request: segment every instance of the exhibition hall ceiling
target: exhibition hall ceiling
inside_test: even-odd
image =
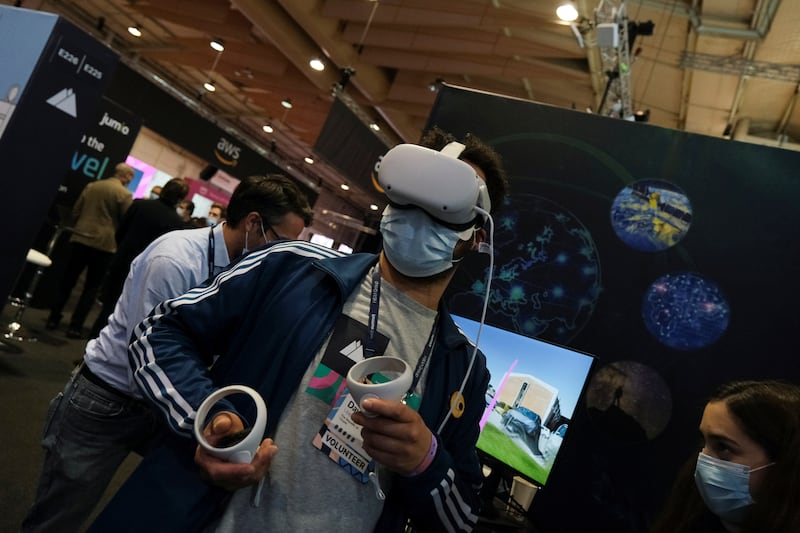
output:
[[[157,76],[222,122],[249,136],[313,184],[347,196],[348,204],[368,214],[370,198],[356,187],[345,193],[338,187],[349,180],[321,161],[306,163],[333,101],[333,89],[338,83],[347,97],[358,104],[366,122],[375,122],[387,142],[414,142],[419,138],[441,82],[593,113],[614,114],[614,103],[604,98],[610,65],[602,57],[608,50],[597,45],[598,26],[624,6],[630,29],[639,33],[631,44],[629,63],[616,70],[629,80],[631,110],[649,113],[650,124],[720,137],[724,136],[796,149],[800,134],[800,111],[796,105],[800,77],[800,2],[793,0],[643,0],[621,1],[576,0],[579,16],[573,27],[558,20],[555,13],[559,0],[215,0],[62,0],[22,2],[24,7],[60,13],[118,51],[127,62],[142,72]],[[320,57],[326,68],[320,72],[309,67],[309,59]],[[221,55],[208,45],[213,38],[225,41]],[[136,39],[126,29],[138,24],[143,34]],[[212,79],[217,89],[211,94],[201,87]],[[275,130],[270,134],[261,129],[268,124]],[[289,98],[291,110],[280,103]]]

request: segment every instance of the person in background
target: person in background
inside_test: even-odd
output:
[[[185,227],[194,227],[190,225],[195,206],[194,203],[189,200],[182,200],[176,208],[176,211],[182,219],[184,223]]]
[[[113,177],[89,183],[82,191],[73,209],[73,232],[70,238],[71,247],[70,254],[60,285],[46,323],[46,328],[51,330],[57,328],[62,318],[62,312],[82,272],[87,270],[82,293],[74,310],[66,333],[67,337],[77,339],[82,337],[83,324],[95,300],[95,296],[105,274],[106,269],[117,248],[115,232],[125,212],[132,203],[132,193],[125,188],[134,177],[134,169],[125,163],[118,163]]]
[[[82,523],[88,518],[121,463],[132,452],[146,454],[160,427],[155,414],[141,398],[137,388],[130,380],[127,358],[128,345],[133,327],[159,302],[177,296],[218,272],[245,250],[265,244],[268,239],[296,237],[311,220],[312,215],[306,197],[290,179],[279,175],[245,177],[231,196],[228,221],[213,228],[173,231],[158,238],[133,260],[121,294],[108,323],[97,338],[87,344],[82,364],[74,371],[63,391],[51,401],[42,442],[45,452],[44,461],[35,500],[22,525],[22,532],[30,533],[79,531]],[[170,194],[173,186],[166,184],[161,198]],[[262,226],[269,228],[266,234],[261,231]]]
[[[482,473],[475,448],[489,377],[484,358],[455,325],[442,298],[460,260],[486,239],[484,215],[475,215],[456,227],[437,221],[419,206],[387,207],[380,224],[385,248],[380,255],[343,253],[302,241],[273,243],[250,254],[211,283],[160,305],[135,330],[129,353],[132,372],[145,398],[160,409],[175,436],[146,458],[89,531],[145,531],[153,526],[170,531],[404,531],[409,519],[416,530],[442,531],[469,530],[476,524]],[[402,401],[368,399],[363,405],[374,417],[358,412],[351,417],[359,426],[346,435],[333,434],[333,438],[357,442],[380,466],[367,477],[360,459],[344,466],[323,444],[321,434],[336,429],[326,424],[352,360],[342,351],[348,346],[369,346],[372,337],[376,354],[404,358],[417,377]],[[191,436],[196,410],[202,401],[221,386],[233,383],[251,385],[263,396],[269,410],[266,435],[251,464],[227,463],[205,452]],[[454,157],[449,167],[475,185],[485,179],[491,201],[481,201],[485,208],[502,205],[507,181],[496,153],[472,136],[457,161]],[[423,140],[429,150],[419,150],[406,164],[408,174],[435,181],[440,175],[424,175],[429,163],[453,138],[437,130]],[[236,413],[218,413],[206,426],[210,442],[243,429],[245,423]],[[261,492],[256,485],[269,471]]]
[[[177,204],[185,198],[189,190],[188,184],[182,178],[173,178],[164,185],[158,199],[136,199],[124,216],[116,232],[118,248],[109,266],[100,295],[103,306],[91,329],[90,338],[94,338],[107,323],[109,316],[112,312],[121,293],[131,262],[149,244],[158,237],[170,231],[183,228],[184,222],[176,211]]]
[[[225,220],[226,215],[226,211],[225,207],[221,204],[216,202],[211,205],[208,215],[206,218],[208,226],[213,226],[221,221]]]
[[[162,191],[162,186],[158,185],[154,185],[151,189],[149,193],[149,199],[158,199]]]
[[[715,532],[746,533],[790,533],[800,531],[800,507],[797,502],[800,488],[800,386],[778,381],[737,381],[720,386],[711,396],[705,407],[699,429],[703,440],[699,454],[689,460],[679,474],[669,498],[653,529],[652,533],[711,533]]]

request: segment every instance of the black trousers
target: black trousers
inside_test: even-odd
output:
[[[83,290],[70,320],[70,328],[80,330],[94,302],[97,292],[113,254],[83,244],[72,242],[71,247],[71,252],[55,302],[51,308],[49,320],[55,322],[59,322],[61,318],[63,309],[67,302],[78,279],[83,271],[87,270]]]
[[[123,289],[128,273],[129,265],[123,267],[112,264],[107,274],[101,290],[102,309],[100,313],[92,326],[89,338],[96,338],[101,330],[107,325],[109,316],[113,313],[114,309]]]

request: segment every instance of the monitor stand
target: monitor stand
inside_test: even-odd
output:
[[[537,531],[525,515],[521,514],[511,513],[506,510],[507,503],[498,498],[494,498],[493,505],[493,510],[489,513],[485,513],[483,509],[478,519],[477,527],[473,531],[477,533],[526,532],[533,533]]]
[[[481,507],[475,533],[514,532],[534,532],[533,526],[524,514],[508,512],[507,508],[510,491],[504,487],[501,491],[500,486],[503,481],[503,467],[496,464],[491,466],[491,473],[485,477],[481,493]]]

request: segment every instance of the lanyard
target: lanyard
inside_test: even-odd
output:
[[[214,275],[214,271],[215,245],[215,240],[213,234],[213,230],[215,226],[212,226],[209,231],[208,242],[208,277],[210,278]]]
[[[367,337],[364,343],[365,359],[375,355],[375,336],[377,328],[380,294],[381,279],[378,265],[376,266],[372,278],[372,282]],[[415,389],[420,379],[423,372],[427,365],[432,354],[438,328],[439,313],[437,313],[427,342],[414,370],[412,382],[406,395],[411,395]]]

